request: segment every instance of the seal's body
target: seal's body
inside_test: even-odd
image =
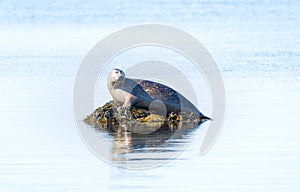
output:
[[[125,73],[118,69],[113,69],[110,73],[108,77],[108,88],[115,102],[122,103],[122,108],[127,109],[131,107],[140,108],[151,110],[159,114],[168,113],[175,112],[173,113],[178,113],[182,111],[188,112],[192,112],[199,115],[201,117],[205,117],[195,106],[182,95],[173,89],[169,87],[162,84],[146,80],[136,79],[130,79],[125,77]]]

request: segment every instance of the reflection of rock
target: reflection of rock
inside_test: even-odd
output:
[[[116,157],[116,159],[118,155],[123,154],[129,153],[133,151],[132,142],[132,140],[131,133],[126,131],[122,131],[122,129],[121,129],[115,133],[114,136],[113,153]]]
[[[184,140],[186,134],[199,126],[197,123],[177,123],[163,124],[158,128],[152,132],[147,133],[142,131],[144,130],[148,131],[154,127],[152,123],[140,123],[139,126],[135,126],[131,123],[127,123],[115,125],[115,132],[111,133],[114,139],[112,151],[112,160],[117,163],[121,163],[125,161],[133,160],[137,160],[136,156],[138,156],[137,153],[143,153],[142,157],[139,157],[139,160],[147,159],[144,155],[150,152],[151,159],[157,158],[158,161],[162,156],[170,158],[180,152],[181,148],[176,148],[176,149],[165,146],[171,138],[173,141],[177,140],[179,144],[183,144],[187,141],[179,141],[180,140]],[[141,130],[142,134],[136,133],[134,129],[133,131],[132,128]],[[165,155],[162,154],[165,153]]]
[[[138,109],[132,108],[126,111],[120,112],[117,109],[119,106],[111,101],[107,103],[103,106],[98,108],[90,115],[84,121],[98,130],[108,132],[113,138],[112,157],[112,161],[120,166],[124,166],[128,163],[135,161],[132,165],[140,165],[139,163],[135,164],[137,159],[144,166],[151,166],[151,161],[160,164],[180,153],[187,142],[190,142],[186,138],[187,133],[196,128],[207,119],[193,113],[182,112],[180,113],[169,113],[166,117],[151,113],[144,109]]]

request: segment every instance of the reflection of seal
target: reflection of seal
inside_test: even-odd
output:
[[[173,112],[178,113],[182,111],[191,112],[197,114],[201,117],[205,118],[205,116],[189,101],[183,96],[179,93],[171,88],[159,83],[154,82],[146,80],[134,79],[125,78],[125,74],[122,70],[118,69],[113,69],[110,73],[108,77],[108,88],[115,102],[122,103],[122,108],[127,109],[131,107],[140,108],[146,109],[154,112],[160,114],[164,114]]]

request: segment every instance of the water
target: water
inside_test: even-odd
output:
[[[181,1],[160,3],[153,1],[143,4],[137,1],[131,6],[122,2],[115,4],[108,1],[103,3],[87,2],[70,5],[63,1],[47,3],[17,1],[13,4],[1,0],[0,13],[0,91],[0,129],[0,187],[1,191],[149,191],[299,191],[300,150],[299,129],[300,85],[299,13],[300,6],[297,1],[231,1],[227,2],[217,1],[207,2]],[[221,70],[226,92],[226,116],[221,134],[212,149],[203,156],[198,156],[200,144],[205,132],[205,126],[195,130],[185,137],[193,139],[185,150],[170,162],[158,168],[142,171],[131,171],[116,168],[99,159],[89,150],[81,139],[74,122],[72,103],[74,79],[78,68],[85,55],[94,44],[110,33],[127,26],[142,23],[157,23],[166,24],[180,28],[192,34],[209,50]],[[109,142],[111,138],[103,133]]]

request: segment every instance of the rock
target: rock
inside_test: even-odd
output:
[[[159,124],[166,124],[171,126],[175,126],[180,123],[189,123],[193,125],[193,126],[198,125],[210,119],[209,118],[201,116],[198,114],[191,112],[182,112],[178,113],[170,112],[166,117],[151,113],[148,110],[136,108],[131,108],[128,110],[119,111],[117,110],[120,104],[111,101],[100,107],[99,107],[91,114],[84,119],[84,122],[94,127],[101,127],[109,130],[115,126],[116,128],[120,124],[124,123],[137,124],[143,123],[148,126]]]

